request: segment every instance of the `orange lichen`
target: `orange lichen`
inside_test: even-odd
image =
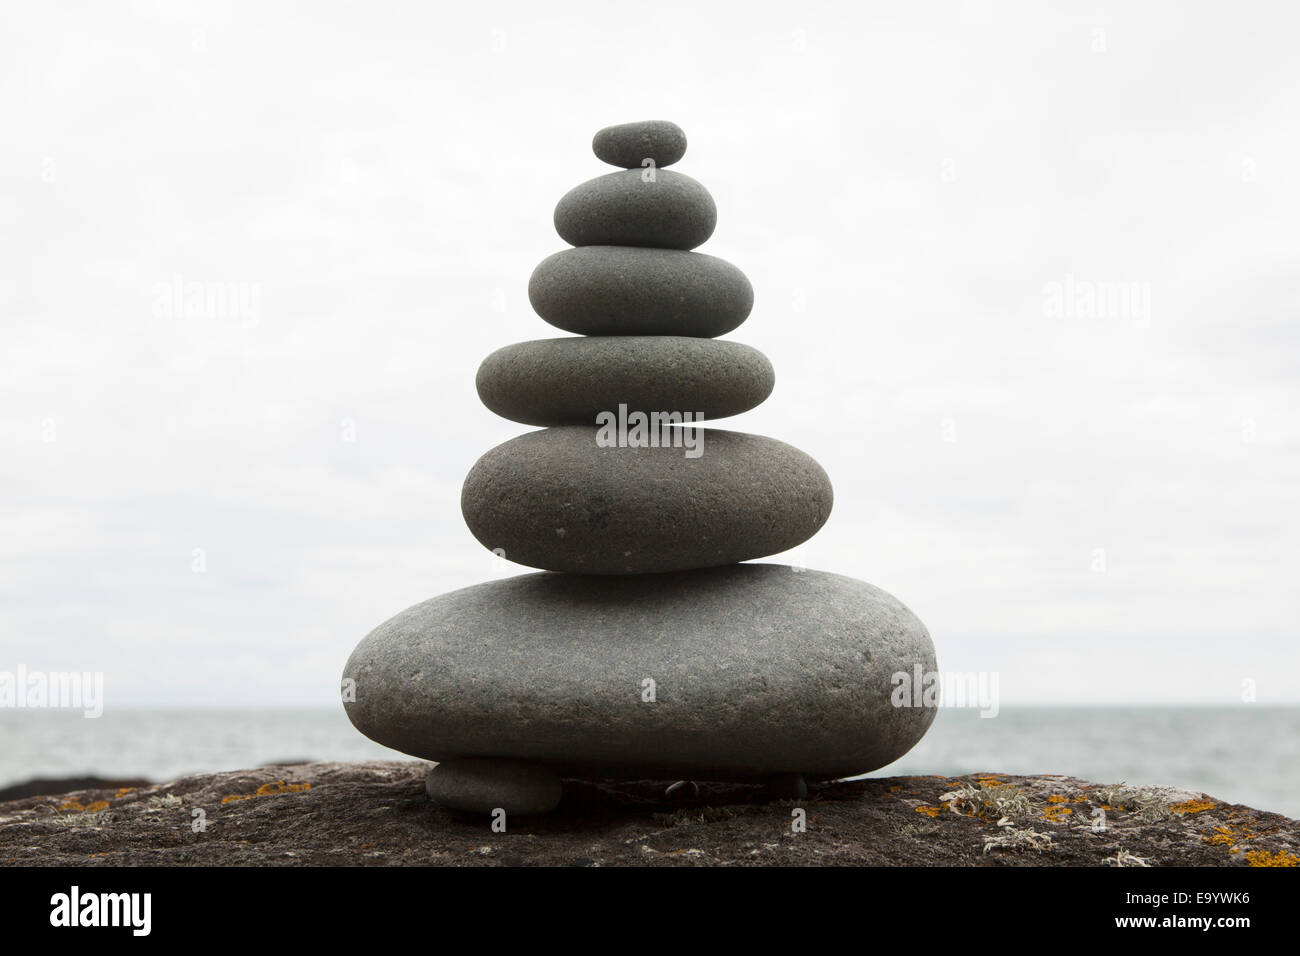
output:
[[[283,780],[272,783],[264,784],[258,788],[254,794],[232,794],[222,798],[222,805],[259,796],[273,795],[306,791],[311,788],[311,784],[306,782],[299,784],[288,784]]]
[[[1052,806],[1044,809],[1043,814],[1045,818],[1052,822],[1064,822],[1067,816],[1073,814],[1074,810],[1068,807]]]
[[[1047,797],[1047,803],[1056,804],[1063,803],[1068,801],[1068,797],[1058,794],[1054,794]]]
[[[924,814],[928,816],[932,819],[937,818],[942,811],[942,808],[932,806],[922,805],[914,808],[915,812]]]
[[[1203,799],[1193,799],[1173,805],[1169,808],[1176,814],[1190,814],[1199,813],[1213,808],[1215,804],[1213,800]]]
[[[1263,850],[1248,851],[1245,856],[1249,866],[1256,867],[1295,867],[1300,866],[1300,858],[1284,849],[1273,853]]]
[[[106,801],[95,801],[87,805],[83,805],[79,801],[71,800],[66,802],[58,807],[61,811],[84,812],[98,812],[109,808],[110,804]]]
[[[1253,839],[1257,834],[1244,826],[1236,827],[1230,826],[1216,826],[1212,835],[1203,836],[1202,841],[1207,844],[1227,847],[1230,853],[1237,853],[1241,849],[1236,845],[1241,841]]]
[[[128,794],[134,792],[135,788],[131,787],[121,787],[115,795],[115,798],[119,798]]]
[[[261,796],[304,791],[310,789],[310,783],[292,784],[287,784],[283,779],[274,783],[265,784],[258,788],[255,795]]]

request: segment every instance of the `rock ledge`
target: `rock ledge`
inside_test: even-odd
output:
[[[187,777],[168,784],[28,797],[0,804],[0,865],[939,865],[1300,866],[1300,821],[1176,789],[1095,784],[1070,777],[996,774],[882,778],[811,785],[807,800],[767,803],[759,786],[702,784],[697,795],[679,787],[677,800],[665,797],[663,782],[566,782],[563,803],[552,816],[509,819],[506,833],[492,833],[488,818],[435,809],[424,793],[427,762],[298,763]],[[792,833],[792,822],[802,808],[807,831]]]

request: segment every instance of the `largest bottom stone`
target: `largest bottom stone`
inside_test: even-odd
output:
[[[366,736],[399,752],[437,761],[473,755],[541,761],[568,775],[744,780],[783,772],[835,778],[874,770],[897,759],[921,739],[935,712],[897,689],[936,668],[933,645],[923,624],[894,597],[868,584],[843,576],[779,565],[740,564],[702,570],[625,577],[529,574],[466,588],[418,604],[377,627],[355,650],[343,674],[356,699],[345,704],[350,720]]]

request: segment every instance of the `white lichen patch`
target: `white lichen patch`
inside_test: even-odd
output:
[[[1175,805],[1198,799],[1198,794],[1175,787],[1151,786],[1130,786],[1122,783],[1096,789],[1092,795],[1097,801],[1116,810],[1129,811],[1139,823],[1158,823],[1173,815]]]
[[[1121,847],[1114,856],[1103,859],[1102,863],[1106,865],[1121,867],[1150,867],[1151,865],[1145,858],[1129,852]]]
[[[983,852],[987,854],[990,850],[999,849],[1014,851],[1032,850],[1039,853],[1049,850],[1053,845],[1052,837],[1048,834],[1032,830],[1020,830],[1012,828],[1008,828],[996,836],[988,836],[984,838],[984,848]]]
[[[1032,819],[1037,816],[1039,808],[1027,795],[1011,785],[993,782],[986,782],[979,785],[967,785],[941,795],[939,800],[947,805],[952,812],[976,816],[985,814],[996,819],[1007,819],[1012,821]]]
[[[111,820],[111,814],[107,811],[99,811],[95,812],[88,812],[66,813],[48,817],[45,822],[55,826],[72,828],[81,827],[99,827]]]

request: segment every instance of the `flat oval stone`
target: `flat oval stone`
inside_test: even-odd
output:
[[[597,415],[605,410],[617,414],[621,403],[630,411],[692,413],[710,420],[738,414],[761,404],[771,393],[776,376],[769,360],[757,349],[735,342],[676,336],[602,336],[546,339],[513,344],[490,354],[479,367],[476,382],[479,397],[490,410],[508,419],[530,425],[598,424]]]
[[[601,129],[595,135],[592,146],[594,154],[604,162],[627,169],[644,167],[648,158],[660,169],[680,160],[685,154],[687,143],[684,131],[676,123],[654,120],[615,125]]]
[[[564,250],[543,260],[532,273],[527,291],[534,310],[553,326],[582,335],[677,335],[713,337],[732,331],[747,319],[753,306],[753,287],[741,270],[725,260],[705,254],[673,249],[593,245]]]
[[[716,224],[716,207],[709,192],[693,178],[668,170],[656,171],[652,181],[643,181],[643,170],[627,170],[604,175],[578,185],[561,198],[554,212],[554,224],[560,236],[573,246],[612,245],[657,247],[689,250],[705,242],[712,234]]]
[[[377,627],[355,649],[343,675],[356,681],[355,701],[344,705],[356,729],[383,745],[426,760],[450,760],[474,755],[539,761],[561,776],[709,780],[757,780],[784,773],[822,779],[866,773],[897,760],[923,736],[936,712],[920,696],[901,695],[899,681],[937,673],[933,644],[923,624],[898,600],[876,587],[839,575],[769,564],[744,564],[697,571],[627,577],[527,574],[464,588],[418,604]]]
[[[502,549],[507,560],[544,570],[608,575],[652,573],[723,565],[783,552],[810,538],[828,519],[834,495],[826,472],[810,456],[776,439],[713,428],[679,429],[682,446],[632,447],[630,443],[601,448],[596,427],[559,426],[521,435],[486,452],[471,469],[464,482],[461,499],[462,513],[473,535],[490,550]],[[691,432],[699,447],[688,447]]]
[[[488,814],[502,808],[507,813],[524,815],[546,813],[557,807],[562,795],[562,787],[559,779],[552,770],[536,763],[487,757],[471,757],[438,763],[426,776],[426,793],[434,803],[445,808]]]

